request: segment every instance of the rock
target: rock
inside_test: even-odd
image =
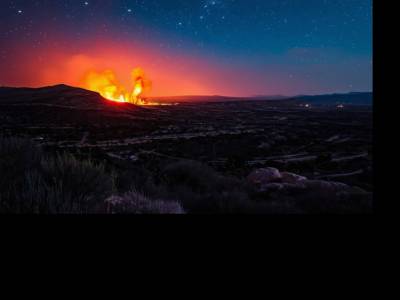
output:
[[[261,186],[259,190],[261,192],[265,192],[280,191],[284,189],[285,188],[283,184],[279,183],[269,183],[261,185]]]
[[[263,142],[265,143],[261,143],[258,147],[260,149],[266,150],[270,150],[271,149],[271,145],[269,143]]]
[[[359,187],[352,187],[352,191],[350,191],[354,194],[363,195],[367,195],[371,193],[369,193],[363,189]]]
[[[335,182],[331,181],[315,180],[306,180],[301,183],[305,186],[305,188],[317,194],[324,195],[340,196],[341,195],[348,195],[354,191],[354,188],[343,183]]]
[[[305,189],[304,185],[296,183],[269,183],[267,184],[261,185],[259,189],[260,192],[274,192],[278,191],[286,193],[295,192]]]
[[[293,173],[287,172],[281,172],[282,179],[281,177],[282,182],[289,183],[298,183],[296,182],[307,180],[307,178],[303,176],[298,175]]]
[[[328,197],[332,198],[339,197],[346,197],[359,194],[365,194],[366,192],[360,188],[356,187],[353,187],[343,183],[331,181],[317,180],[310,180],[303,176],[288,172],[280,172],[278,169],[269,167],[255,170],[248,176],[248,180],[252,183],[257,185],[260,192],[272,192],[289,193],[291,194],[299,192],[315,195],[322,197]]]
[[[281,180],[282,176],[277,168],[264,168],[258,169],[254,171],[248,176],[248,180],[253,183],[255,184],[259,184],[263,185]]]
[[[138,156],[134,155],[131,155],[129,158],[130,160],[135,162],[139,160]]]
[[[276,203],[278,208],[282,205],[288,205],[294,211],[316,213],[349,213],[362,211],[369,212],[372,206],[372,194],[358,187],[354,187],[340,182],[321,180],[310,180],[303,176],[288,172],[281,172],[274,168],[265,168],[255,170],[248,176],[248,180],[255,185],[255,187],[261,199],[265,199],[266,203]]]
[[[297,183],[301,181],[307,180],[307,178],[293,173],[287,172],[281,172],[275,168],[267,167],[269,168],[264,168],[255,170],[248,176],[248,180],[255,184],[259,184],[263,185],[271,183],[286,183],[293,184]]]

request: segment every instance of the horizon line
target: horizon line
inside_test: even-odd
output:
[[[209,94],[197,94],[187,95],[189,94],[177,95],[165,96],[161,95],[155,96],[148,96],[145,98],[153,98],[160,97],[164,98],[185,97],[209,97],[232,98],[240,99],[245,98],[252,98],[273,97],[292,98],[304,96],[313,96],[334,95],[341,94],[364,93],[373,93],[373,89],[369,91],[359,91],[337,92],[323,92],[315,94],[309,93],[304,93],[291,95],[275,94],[256,95],[240,96],[229,95]],[[61,83],[59,84],[49,85],[36,87],[22,86],[14,86],[0,85],[0,88],[8,88],[31,89],[38,89],[54,87],[61,86],[65,86],[73,88],[82,89],[89,91],[91,90],[82,87]]]

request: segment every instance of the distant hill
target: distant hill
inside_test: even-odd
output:
[[[185,96],[179,96],[157,97],[149,97],[149,100],[164,102],[168,103],[175,102],[181,103],[184,102],[221,102],[244,101],[249,101],[258,100],[262,101],[267,100],[283,100],[291,97],[279,95],[259,95],[247,97],[234,97],[226,96],[212,95],[208,96],[198,95],[187,95]]]
[[[49,106],[73,109],[96,110],[120,110],[122,106],[126,109],[138,109],[139,107],[126,103],[115,103],[107,100],[100,96],[98,93],[65,85],[58,85],[39,88],[22,88],[0,87],[0,105],[39,106]]]
[[[315,95],[313,96],[298,96],[287,99],[290,100],[294,100],[300,102],[318,105],[336,105],[340,104],[355,105],[372,105],[373,101],[373,93],[369,92],[351,92],[353,93],[341,94]]]
[[[292,97],[281,95],[256,95],[251,97],[249,97],[253,100],[282,100],[287,99]]]
[[[78,127],[97,126],[103,126],[106,124],[121,124],[122,127],[132,123],[133,118],[140,118],[140,112],[145,109],[128,103],[119,103],[106,100],[97,93],[82,89],[63,85],[54,86],[41,88],[0,88],[0,127],[5,126],[13,126],[13,124],[34,124],[38,126],[52,127],[57,126],[74,126]]]
[[[321,105],[334,105],[341,104],[364,105],[372,105],[373,95],[371,92],[352,92],[354,93],[342,94],[312,95],[303,95],[288,97],[290,96],[276,95],[260,95],[249,97],[237,97],[215,96],[186,96],[164,97],[149,97],[150,100],[165,102],[218,102],[241,101],[273,101],[302,102],[309,102],[310,104]]]
[[[68,106],[78,108],[103,108],[112,109],[118,107],[116,104],[106,100],[97,93],[86,90],[65,85],[57,85],[53,86],[40,88],[22,88],[0,87],[0,104],[37,103],[45,103],[53,105],[57,105]],[[341,94],[311,95],[302,95],[291,97],[280,95],[260,95],[249,97],[232,97],[215,95],[207,96],[185,96],[163,97],[149,97],[148,100],[152,101],[169,103],[174,102],[182,103],[183,102],[219,102],[242,101],[275,101],[293,103],[307,103],[317,105],[335,105],[340,104],[363,105],[372,105],[374,95],[370,92],[351,92],[353,93]],[[139,108],[133,105],[123,103],[118,105],[128,109]]]
[[[151,101],[170,103],[175,102],[181,103],[184,102],[220,102],[239,101],[243,101],[248,99],[249,98],[233,97],[214,95],[207,96],[197,95],[185,95],[183,96],[178,96],[156,97],[149,97],[148,99]]]

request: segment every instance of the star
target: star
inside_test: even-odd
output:
[[[0,11],[3,12],[0,23],[0,60],[3,48],[9,53],[7,57],[21,55],[12,49],[31,45],[37,50],[29,55],[36,56],[40,49],[55,51],[63,45],[72,45],[68,51],[80,53],[88,50],[84,44],[101,35],[101,41],[125,42],[130,45],[140,41],[144,49],[154,43],[164,50],[178,48],[205,60],[221,57],[221,75],[226,65],[232,68],[240,64],[260,75],[254,86],[260,85],[260,90],[265,89],[267,85],[259,82],[270,76],[277,80],[300,81],[303,76],[307,79],[304,85],[315,87],[310,83],[314,80],[324,88],[328,86],[333,89],[339,86],[346,89],[351,82],[356,90],[362,81],[365,89],[369,88],[373,62],[371,57],[372,45],[372,0],[344,1],[301,1],[295,4],[288,0],[253,0],[249,1],[227,0],[171,0],[167,1],[143,0],[100,1],[88,0],[60,0],[56,1],[42,0],[27,1],[3,0],[0,4]],[[48,37],[40,34],[41,30],[50,28]],[[280,77],[273,75],[278,72],[275,68],[286,75]],[[3,77],[8,75],[0,74],[0,84],[4,81]],[[297,69],[295,71],[290,68],[292,62]],[[319,78],[318,74],[333,74]],[[297,88],[288,84],[287,89]],[[36,38],[41,41],[42,45],[37,44]],[[96,52],[87,54],[98,56]],[[7,66],[13,63],[10,59]]]

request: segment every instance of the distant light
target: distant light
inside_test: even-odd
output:
[[[345,105],[341,104],[336,107],[341,109],[345,107],[343,106]]]
[[[308,108],[310,107],[310,104],[305,104],[305,107]]]

